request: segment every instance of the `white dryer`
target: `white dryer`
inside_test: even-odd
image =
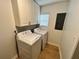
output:
[[[48,31],[44,29],[38,28],[37,28],[33,30],[35,31],[34,32],[38,34],[42,35],[42,49],[43,51],[46,46],[48,39]]]
[[[17,34],[17,39],[19,52],[20,59],[38,59],[39,54],[40,56],[41,48],[41,35],[38,35],[34,33],[30,33],[29,31],[25,31]]]

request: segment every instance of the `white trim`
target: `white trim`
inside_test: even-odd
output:
[[[72,58],[74,55],[76,49],[79,42],[79,40],[76,40],[76,42],[72,52],[71,59],[72,59]]]
[[[62,52],[60,46],[59,49],[60,59],[62,59]]]
[[[18,58],[17,53],[15,56],[10,59],[17,59]]]
[[[48,42],[48,44],[53,45],[57,47],[59,47],[59,45],[54,43]]]
[[[59,48],[60,59],[62,59],[62,55],[60,45],[58,45],[54,43],[48,42],[48,44],[53,45]]]

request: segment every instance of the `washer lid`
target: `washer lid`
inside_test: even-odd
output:
[[[47,30],[44,30],[37,28],[33,30],[35,31],[33,32],[44,35],[47,33]]]
[[[36,33],[28,34],[24,34],[24,35],[20,33],[20,34],[17,35],[18,40],[19,40],[30,45],[32,45],[37,41],[40,39],[41,35],[35,34]]]

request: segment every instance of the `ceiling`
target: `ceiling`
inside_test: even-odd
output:
[[[69,1],[67,0],[35,0],[40,6],[45,5],[52,3],[60,2]]]

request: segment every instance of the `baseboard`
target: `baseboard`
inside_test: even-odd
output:
[[[50,42],[48,42],[48,44],[53,45],[59,48],[60,59],[62,59],[62,55],[60,45],[55,44]]]
[[[11,58],[13,59],[17,59],[18,58],[17,54],[13,57]]]
[[[60,59],[62,59],[62,57],[61,48],[59,46],[59,49]]]
[[[60,46],[54,43],[48,42],[48,44],[53,45],[57,47],[58,47]]]

